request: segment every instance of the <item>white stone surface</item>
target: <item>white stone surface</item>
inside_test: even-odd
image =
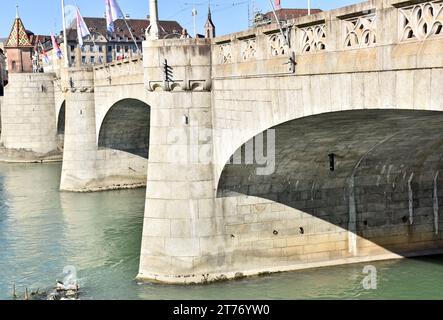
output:
[[[5,148],[12,149],[22,149],[39,154],[46,154],[57,149],[54,104],[54,89],[53,82],[55,74],[17,74],[11,73],[9,76],[9,83],[5,88],[5,95],[3,99],[1,120],[2,124],[1,142]]]

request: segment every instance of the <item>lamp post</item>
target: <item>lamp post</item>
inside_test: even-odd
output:
[[[150,0],[150,24],[148,38],[151,40],[158,40],[159,38],[158,14],[158,1],[156,0]]]
[[[197,38],[197,34],[196,21],[198,13],[198,12],[195,6],[196,4],[195,5],[195,0],[194,1],[194,3],[192,11],[193,20],[194,32],[194,37]]]

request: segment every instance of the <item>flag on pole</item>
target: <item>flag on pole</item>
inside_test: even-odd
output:
[[[42,60],[47,64],[51,63],[50,62],[49,58],[42,44],[39,41],[40,48],[41,46],[42,54],[41,52],[42,58]]]
[[[118,4],[117,0],[105,0],[106,8],[106,15],[107,29],[109,33],[113,33],[115,30],[114,26],[114,22],[119,19],[123,19],[134,43],[136,48],[137,48],[137,52],[139,52],[139,48],[135,38],[134,36],[123,12]]]
[[[124,19],[125,17],[116,0],[105,0],[106,8],[106,15],[107,29],[109,33],[113,33],[115,29],[114,26],[114,22],[118,19]]]
[[[63,55],[61,50],[58,44],[54,34],[52,32],[51,34],[51,39],[53,47],[54,52],[55,52],[58,59],[62,59]]]
[[[79,8],[78,7],[76,13],[77,27],[78,41],[81,48],[83,45],[83,38],[87,36],[91,36],[91,35],[87,26],[82,16],[81,15]]]

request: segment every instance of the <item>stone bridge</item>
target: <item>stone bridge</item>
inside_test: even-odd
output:
[[[192,39],[145,41],[142,59],[87,69],[65,69],[58,75],[19,75],[27,81],[7,86],[2,115],[2,142],[6,148],[30,150],[42,156],[64,143],[61,190],[90,191],[147,185],[146,203],[139,279],[172,283],[198,283],[287,270],[443,252],[443,226],[439,214],[443,201],[443,135],[440,130],[443,124],[443,1],[371,0],[359,4],[296,19],[281,28],[273,25],[212,39]],[[171,81],[165,81],[163,64],[166,60],[172,71]],[[27,92],[35,97],[32,112],[23,100]],[[34,145],[27,143],[28,130],[34,130]]]
[[[146,98],[142,60],[135,59],[120,62],[87,70],[83,68],[69,70],[66,76],[61,81],[66,100],[66,119],[64,135],[64,145],[61,190],[72,191],[93,191],[118,188],[145,186],[147,169],[150,129],[150,118],[151,110]]]

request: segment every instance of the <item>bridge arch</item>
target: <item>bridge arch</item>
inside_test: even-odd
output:
[[[431,238],[440,239],[443,223],[438,210],[443,204],[443,134],[439,129],[443,124],[443,112],[429,111],[381,109],[377,110],[353,110],[322,114],[289,121],[271,128],[266,132],[274,131],[275,141],[270,151],[270,142],[265,140],[267,156],[275,155],[272,170],[263,175],[257,174],[257,169],[264,166],[256,163],[245,163],[245,154],[248,144],[254,146],[253,142],[259,135],[250,140],[236,151],[237,155],[241,155],[242,163],[227,162],[218,181],[217,196],[221,198],[244,196],[269,200],[312,216],[373,242],[392,252],[402,253],[407,243],[413,243],[422,231],[426,230]],[[295,216],[288,215],[283,218],[277,214],[276,219],[282,219],[289,223]],[[387,233],[391,233],[393,243],[385,242]],[[304,226],[304,233],[315,233],[315,230],[309,230]],[[294,234],[298,234],[299,230],[293,229]]]
[[[64,135],[65,131],[65,127],[66,109],[66,101],[63,101],[59,109],[58,108],[57,125],[57,134],[60,135]]]
[[[147,159],[149,154],[150,122],[150,106],[141,100],[129,98],[123,99],[113,104],[106,114],[101,124],[98,139],[98,147],[118,150],[130,153]]]
[[[66,101],[64,100],[59,104],[58,103],[56,113],[57,119],[56,127],[57,133],[57,144],[59,149],[62,150],[64,149],[64,140],[65,132],[66,112]]]

